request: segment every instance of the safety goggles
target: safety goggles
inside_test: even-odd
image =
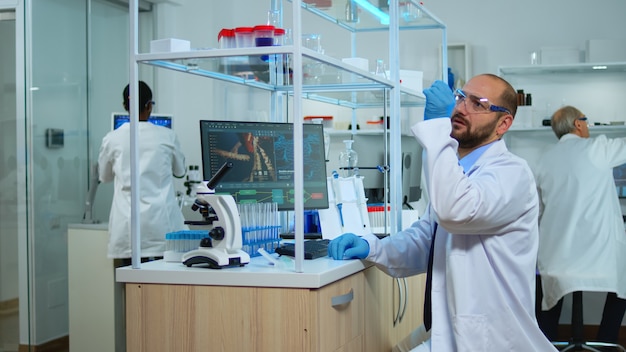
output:
[[[496,105],[492,104],[487,98],[482,98],[472,95],[467,95],[462,89],[457,89],[454,94],[457,107],[460,103],[464,103],[465,108],[468,112],[478,114],[483,114],[493,112],[504,112],[508,114],[512,114],[509,110],[503,107]]]

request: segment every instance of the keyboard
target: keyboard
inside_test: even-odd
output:
[[[306,240],[314,240],[321,239],[323,238],[322,233],[315,232],[313,233],[304,233],[302,237]],[[295,233],[291,232],[287,232],[289,233],[282,233],[279,235],[281,239],[295,239]]]
[[[328,252],[329,239],[322,239],[320,240],[312,240],[304,241],[304,259],[314,259],[327,256]],[[277,254],[295,257],[295,243],[285,243],[276,248],[275,251]]]

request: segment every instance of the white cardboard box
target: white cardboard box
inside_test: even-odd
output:
[[[591,63],[598,62],[600,63],[605,62],[611,62],[626,61],[626,40],[596,39],[586,41],[586,61]]]
[[[581,59],[580,50],[574,47],[541,47],[541,65],[560,64],[565,64],[580,63]]]
[[[407,88],[421,93],[423,88],[423,72],[421,71],[409,70],[405,70],[401,69],[399,73],[401,82],[399,83],[403,86]]]
[[[191,50],[190,41],[172,38],[165,39],[153,40],[150,43],[150,53],[171,52],[178,52],[189,51]]]
[[[399,71],[400,81],[400,85],[404,87],[421,93],[423,88],[423,72],[421,71],[400,69]],[[387,77],[390,78],[390,71],[386,71]]]
[[[351,58],[343,58],[342,61],[343,62],[367,72],[369,72],[369,60],[364,58],[355,57]],[[347,72],[342,72],[342,82],[347,83],[352,82],[358,78],[358,76]]]

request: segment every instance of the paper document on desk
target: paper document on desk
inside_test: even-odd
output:
[[[371,232],[369,219],[367,211],[367,199],[365,196],[362,178],[355,176],[349,177],[329,177],[327,181],[329,204],[329,209],[322,209],[318,210],[320,221],[322,237],[326,239],[332,239],[344,233],[350,232],[360,236]]]

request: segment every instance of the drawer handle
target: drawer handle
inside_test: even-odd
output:
[[[402,311],[399,317],[399,322],[402,322],[404,316],[406,312],[407,305],[408,299],[408,283],[406,278],[402,278],[402,279],[404,286],[404,301]]]
[[[349,289],[351,291],[343,295],[336,296],[331,298],[331,303],[333,308],[337,309],[344,305],[349,303],[353,300],[354,296],[353,289]]]
[[[401,315],[401,311],[404,299],[403,294],[403,290],[400,278],[395,278],[396,283],[398,288],[398,309],[394,317],[393,324],[394,328],[398,323],[400,323],[402,318]]]

